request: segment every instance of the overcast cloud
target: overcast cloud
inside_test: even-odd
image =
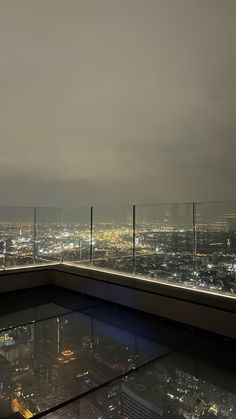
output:
[[[74,205],[92,203],[120,203],[235,199],[236,113],[236,0],[0,0],[0,176],[1,204],[28,205]]]

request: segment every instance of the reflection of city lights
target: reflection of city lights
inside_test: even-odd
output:
[[[88,375],[88,371],[85,372],[76,374],[76,378],[80,378],[84,376]]]
[[[16,399],[13,399],[11,403],[11,407],[13,412],[15,413],[19,412],[24,418],[28,419],[33,417],[32,411],[31,413],[30,410],[26,408],[24,404],[20,402]]]
[[[218,415],[218,408],[215,404],[213,405],[209,408],[209,412],[216,416]]]
[[[73,351],[69,350],[65,350],[61,352],[61,355],[63,356],[60,356],[57,358],[59,362],[63,364],[66,363],[73,361],[76,359],[76,356],[75,356]]]
[[[74,352],[70,350],[65,350],[61,352],[62,354],[63,355],[67,357],[74,355]]]

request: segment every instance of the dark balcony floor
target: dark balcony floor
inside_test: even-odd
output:
[[[191,329],[186,326],[127,309],[110,303],[55,287],[50,286],[0,295],[0,418],[28,417],[102,419],[203,418],[217,417],[236,419],[236,343],[219,336]]]

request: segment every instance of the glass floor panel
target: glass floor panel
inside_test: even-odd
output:
[[[30,308],[7,314],[0,316],[0,331],[4,329],[11,328],[15,326],[22,325],[28,323],[63,314],[70,312],[71,310],[65,308],[56,304],[52,303],[44,304]]]
[[[31,417],[69,399],[84,393],[115,378],[171,351],[172,349],[163,345],[153,342],[82,313],[73,312],[63,315],[12,328],[3,332],[0,338],[1,397],[0,406],[1,417],[6,417],[13,412],[20,413],[24,417]]]
[[[235,342],[171,322],[85,296],[54,287],[22,292],[0,297],[0,310],[3,314],[0,319],[0,419],[40,418],[61,419],[150,419],[164,418],[175,419],[181,418],[190,419],[206,418],[236,419],[236,368],[235,359],[236,347]]]
[[[49,419],[106,419],[110,418],[117,419],[151,419],[166,418],[173,419],[184,418],[188,419],[213,418],[222,418],[236,419],[236,376],[228,371],[220,369],[213,365],[204,363],[200,360],[175,352],[155,361],[122,379],[97,391],[86,397],[82,397],[79,401],[73,403],[46,416]]]

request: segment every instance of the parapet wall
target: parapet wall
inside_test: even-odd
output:
[[[229,296],[188,289],[181,287],[153,282],[123,275],[116,274],[62,264],[57,265],[16,269],[0,272],[0,293],[13,292],[17,290],[31,288],[48,285],[53,285],[62,287],[128,307],[162,317],[170,320],[179,322],[208,331],[236,339],[236,329],[234,326],[236,323],[236,298]]]

